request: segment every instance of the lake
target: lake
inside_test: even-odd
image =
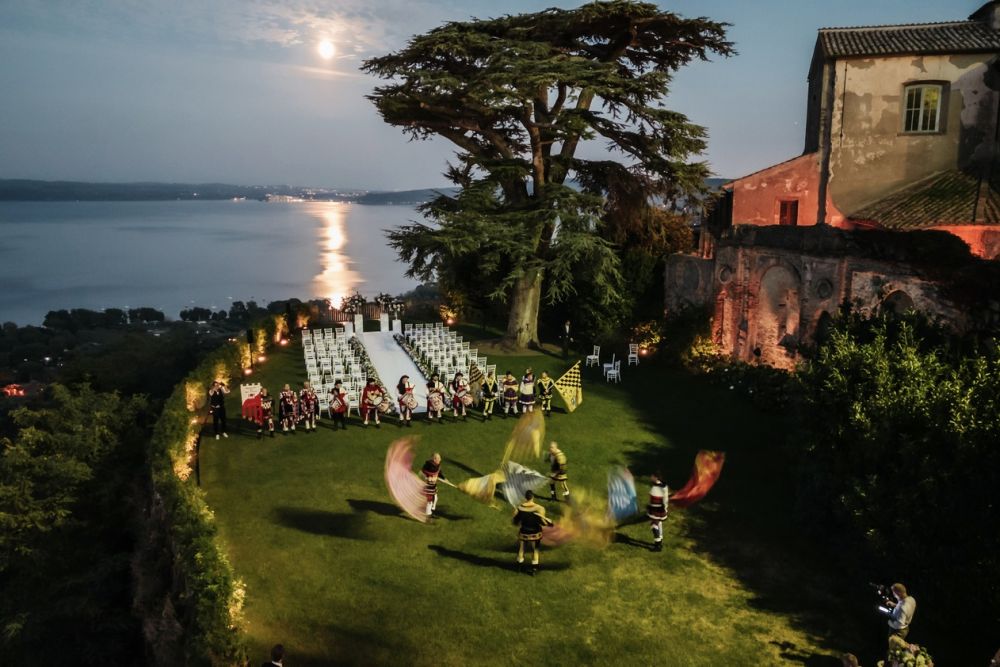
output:
[[[0,202],[0,321],[39,325],[49,310],[76,308],[100,309],[151,306],[176,320],[181,309],[196,306],[228,310],[233,300],[254,301],[261,305],[285,298],[328,298],[338,307],[341,298],[357,290],[370,299],[382,291],[395,295],[413,288],[417,282],[404,276],[406,267],[386,244],[384,230],[421,218],[411,206],[374,206],[335,202],[267,203],[254,201],[154,202]]]

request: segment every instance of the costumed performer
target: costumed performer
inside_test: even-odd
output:
[[[309,381],[304,381],[302,389],[299,394],[299,403],[302,421],[306,432],[312,431],[315,432],[318,409],[318,398]]]
[[[506,373],[502,383],[503,388],[504,410],[504,418],[511,412],[516,416],[517,412],[518,382],[509,369]]]
[[[298,419],[298,395],[291,389],[290,385],[286,383],[279,395],[279,414],[284,433],[287,434],[290,430],[294,433]]]
[[[350,406],[348,394],[343,385],[342,380],[337,379],[329,393],[330,401],[330,410],[334,425],[335,431],[338,424],[346,431],[346,416]]]
[[[660,473],[654,473],[651,478],[650,498],[647,507],[647,512],[654,541],[653,546],[653,551],[662,551],[663,533],[663,522],[667,519],[668,511],[669,487],[663,482]]]
[[[431,517],[436,509],[437,499],[437,487],[438,481],[447,481],[446,477],[441,469],[441,463],[442,459],[440,453],[434,453],[431,458],[426,461],[421,470],[421,474],[425,482],[424,492],[426,499],[426,516]]]
[[[519,392],[518,401],[521,413],[533,412],[535,400],[535,381],[532,369],[528,368],[521,380],[519,387]]]
[[[539,543],[542,538],[542,527],[552,525],[552,521],[547,518],[543,507],[534,502],[534,493],[530,490],[526,490],[524,502],[520,503],[514,511],[512,523],[518,527],[518,546],[517,563],[523,566],[524,560],[524,551],[525,543],[530,543],[532,548],[532,567],[529,573],[534,575],[539,567]]]
[[[561,483],[563,490],[563,497],[571,495],[568,486],[567,458],[564,452],[558,446],[554,441],[550,443],[547,459],[550,461],[550,500],[557,501],[556,488],[557,483]]]
[[[417,405],[417,400],[414,394],[414,386],[410,380],[408,375],[402,375],[397,385],[397,390],[400,413],[400,426],[412,427],[412,420],[413,410]]]
[[[551,415],[553,393],[555,387],[555,383],[546,371],[542,371],[541,375],[536,384],[536,390],[540,400],[542,412],[546,417]]]
[[[260,405],[258,421],[258,439],[262,439],[265,426],[273,439],[275,435],[274,406],[274,399],[269,394],[267,388],[261,388],[259,396],[260,398]]]
[[[452,397],[453,416],[456,421],[460,410],[464,421],[468,420],[466,409],[468,403],[472,403],[468,385],[461,372],[456,372],[455,376],[450,384],[450,389]]]
[[[499,383],[491,370],[483,382],[481,387],[483,403],[483,413],[484,421],[491,419],[499,391]]]
[[[363,425],[367,426],[370,418],[374,418],[375,427],[380,429],[379,406],[383,400],[383,393],[380,387],[377,385],[374,377],[369,377],[362,393],[361,404],[363,415]]]
[[[439,380],[438,374],[434,373],[427,385],[428,395],[428,422],[432,422],[436,413],[439,424],[443,418],[444,400],[444,396],[445,390],[444,386]]]

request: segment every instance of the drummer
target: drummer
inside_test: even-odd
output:
[[[384,394],[376,382],[375,378],[370,377],[363,391],[362,396],[361,404],[363,416],[363,425],[367,426],[370,418],[374,418],[375,427],[380,429],[379,407],[382,403],[384,398]]]
[[[504,417],[512,412],[516,417],[517,413],[517,404],[519,383],[510,370],[507,370],[502,382],[503,390],[503,395]]]
[[[417,405],[417,400],[414,394],[414,386],[410,380],[408,375],[403,375],[400,379],[397,385],[397,390],[400,413],[400,426],[412,427],[412,420],[413,410]]]
[[[439,380],[439,375],[434,373],[427,385],[428,401],[428,422],[432,422],[436,413],[439,424],[443,416],[444,402],[444,386]]]
[[[460,410],[463,421],[467,421],[467,414],[466,409],[468,404],[472,402],[468,384],[465,380],[462,372],[456,372],[454,378],[450,384],[450,389],[452,398],[453,414],[456,421]]]

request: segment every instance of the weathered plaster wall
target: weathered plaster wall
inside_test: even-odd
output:
[[[774,225],[779,224],[779,202],[783,200],[798,200],[798,226],[815,225],[817,221],[820,171],[818,153],[810,153],[766,169],[732,182],[733,197],[732,224]],[[829,223],[836,225],[842,223],[844,218],[828,198],[827,214]]]
[[[916,56],[842,59],[836,62],[831,134],[830,193],[838,208],[848,214],[900,188],[940,171],[965,167],[975,160],[988,158],[991,146],[999,85],[994,63],[997,58],[989,53],[945,56]],[[904,85],[920,81],[947,83],[946,99],[942,107],[943,132],[931,134],[903,134]]]
[[[813,346],[822,321],[835,315],[843,302],[848,301],[858,313],[870,314],[881,308],[903,310],[911,307],[942,318],[957,328],[966,326],[966,315],[942,296],[939,285],[922,278],[904,263],[858,257],[850,252],[850,239],[833,229],[771,228],[764,237],[746,228],[718,241],[714,260],[682,255],[668,257],[666,276],[667,312],[688,304],[713,304],[712,337],[721,350],[739,360],[790,369],[798,363],[802,348]]]

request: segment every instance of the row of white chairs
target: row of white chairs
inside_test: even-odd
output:
[[[441,325],[419,327],[421,325],[404,325],[407,339],[412,348],[418,353],[426,356],[432,366],[436,367],[445,378],[452,378],[456,372],[461,372],[468,378],[472,363],[485,372],[489,369],[487,358],[478,356],[478,349],[472,348],[468,341],[463,341],[461,336]],[[495,365],[491,368],[495,374]]]

